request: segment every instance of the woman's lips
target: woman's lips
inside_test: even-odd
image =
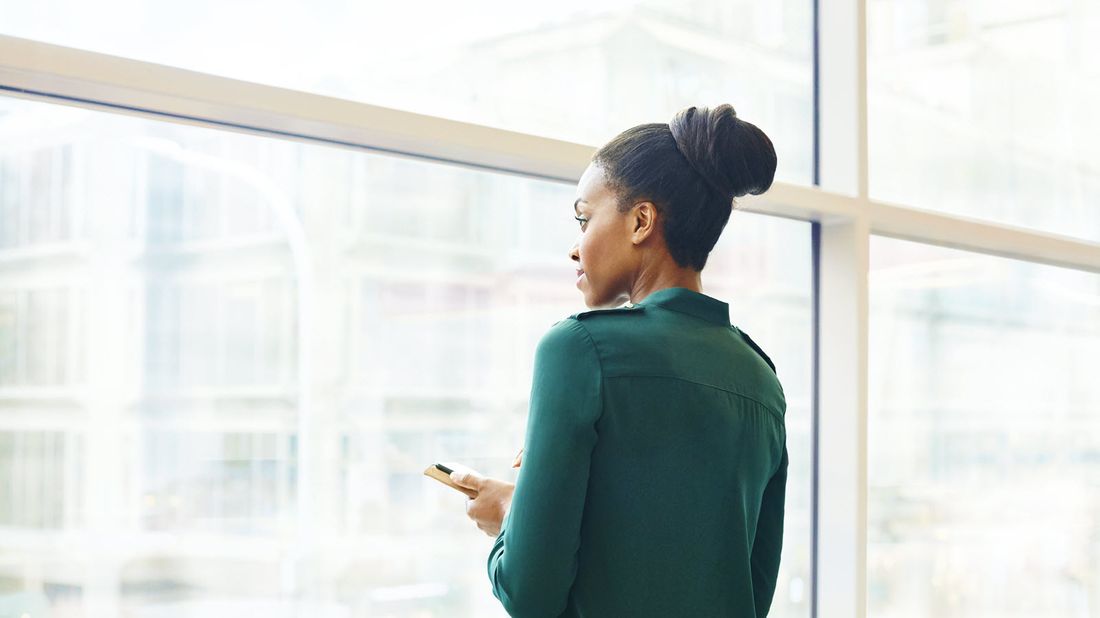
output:
[[[577,271],[578,277],[576,281],[576,285],[579,286],[581,281],[584,277],[585,275],[583,271]]]

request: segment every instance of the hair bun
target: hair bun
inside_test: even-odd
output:
[[[723,104],[713,108],[691,106],[677,113],[668,124],[678,148],[690,164],[708,184],[721,194],[731,199],[748,194],[764,193],[772,184],[777,162],[776,153],[768,136],[756,126],[740,119],[731,105]]]

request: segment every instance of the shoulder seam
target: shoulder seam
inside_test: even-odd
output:
[[[762,348],[745,332],[736,326],[732,326],[739,334],[741,339],[762,358],[773,372],[777,375],[777,370],[773,362],[767,354],[763,352]]]
[[[574,319],[577,324],[587,338],[591,345],[597,360],[597,365],[599,368],[599,377],[598,381],[599,387],[599,400],[600,412],[593,421],[594,426],[601,419],[605,412],[604,397],[604,388],[603,384],[605,377],[602,361],[602,355],[592,335],[581,321]]]
[[[601,309],[592,309],[575,313],[568,317],[579,321],[586,317],[604,314],[619,314],[640,313],[644,311],[644,306],[640,305],[627,306]]]

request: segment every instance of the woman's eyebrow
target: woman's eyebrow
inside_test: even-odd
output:
[[[580,213],[578,205],[579,203],[583,202],[587,204],[587,201],[582,198],[577,198],[574,204],[574,208],[577,214],[579,215]]]

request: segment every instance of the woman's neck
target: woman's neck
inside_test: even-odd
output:
[[[629,298],[631,303],[636,303],[641,301],[650,294],[658,290],[674,287],[679,287],[702,293],[701,272],[693,269],[675,268],[677,269],[667,269],[650,277],[640,276],[632,287]]]

